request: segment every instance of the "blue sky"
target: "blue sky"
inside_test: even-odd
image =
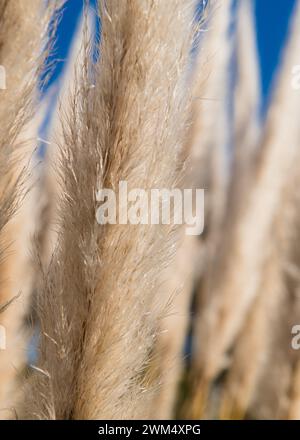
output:
[[[266,101],[268,97],[272,83],[273,76],[280,59],[280,54],[282,47],[285,43],[288,29],[290,15],[296,3],[296,0],[255,0],[255,9],[258,47],[261,69],[262,85],[262,89],[264,100]]]
[[[255,4],[255,10],[257,29],[258,46],[261,69],[263,100],[264,107],[268,98],[272,83],[273,76],[280,58],[280,52],[283,45],[285,43],[290,15],[297,0],[253,0]],[[55,58],[59,60],[53,73],[53,81],[59,76],[63,67],[63,61],[67,56],[70,40],[75,28],[82,6],[83,0],[67,0],[59,27],[57,40]],[[173,0],[165,0],[171,3]],[[95,0],[91,2],[94,4]]]

